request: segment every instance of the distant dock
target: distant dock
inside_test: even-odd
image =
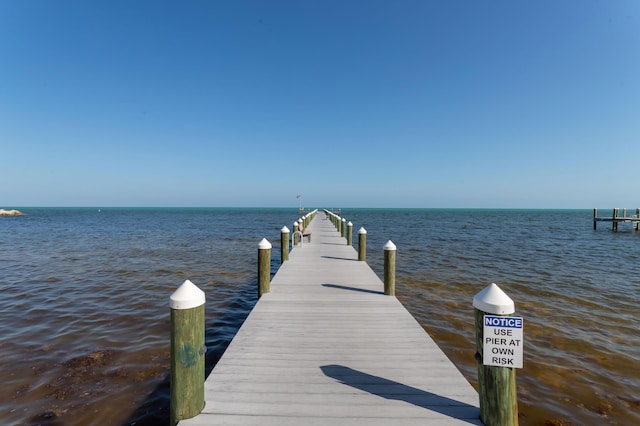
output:
[[[640,222],[640,208],[636,209],[635,215],[627,216],[627,208],[623,209],[622,216],[620,213],[619,208],[613,208],[612,216],[608,217],[599,217],[598,212],[596,208],[594,208],[593,219],[593,224],[594,230],[596,230],[598,222],[612,222],[612,229],[614,232],[618,230],[618,223],[633,223],[634,230],[638,231]]]
[[[205,407],[198,416],[180,422],[181,426],[235,425],[481,425],[478,394],[427,333],[395,297],[384,294],[384,284],[365,261],[359,261],[357,252],[321,211],[306,227],[314,237],[294,248],[272,279],[269,292],[264,293],[205,382]]]

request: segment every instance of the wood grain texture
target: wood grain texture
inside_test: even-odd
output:
[[[480,425],[477,393],[418,323],[395,297],[384,295],[383,283],[366,263],[358,260],[358,254],[321,211],[309,224],[314,236],[313,242],[293,249],[272,280],[270,292],[263,294],[205,383],[206,405],[201,414],[195,418],[180,422],[181,425],[390,425]]]

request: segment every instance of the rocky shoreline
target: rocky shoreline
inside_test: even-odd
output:
[[[3,216],[22,216],[26,214],[18,210],[10,210],[0,209],[0,217]]]

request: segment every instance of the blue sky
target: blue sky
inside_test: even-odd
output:
[[[308,207],[376,207],[633,208],[640,206],[640,2],[636,0],[436,1],[94,1],[0,0],[0,206],[298,206],[297,193]]]

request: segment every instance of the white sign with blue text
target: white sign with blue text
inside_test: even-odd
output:
[[[483,337],[483,365],[517,368],[523,368],[523,318],[519,317],[508,317],[504,316],[484,315]]]

